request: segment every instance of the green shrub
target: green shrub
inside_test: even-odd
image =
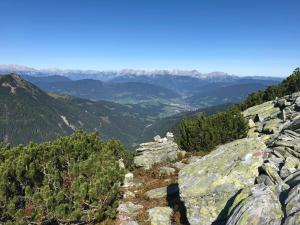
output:
[[[48,224],[61,224],[84,223],[101,221],[107,218],[113,218],[116,214],[116,208],[118,204],[119,194],[119,186],[123,179],[125,171],[119,167],[118,159],[122,157],[126,160],[126,165],[132,165],[132,157],[123,147],[119,142],[114,141],[102,142],[95,133],[91,134],[81,132],[77,132],[70,136],[61,137],[54,141],[40,144],[30,144],[27,146],[19,146],[12,148],[0,144],[0,178],[0,220],[8,224],[27,224],[31,223]]]
[[[182,149],[189,151],[208,151],[212,149],[217,145],[232,141],[236,139],[245,137],[248,130],[248,126],[246,121],[243,117],[240,111],[235,107],[227,111],[218,113],[208,117],[201,113],[198,118],[194,119],[190,119],[186,118],[181,121],[180,132],[180,136],[178,141]]]

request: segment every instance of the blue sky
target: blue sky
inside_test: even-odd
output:
[[[20,64],[40,68],[55,67],[73,69],[121,69],[125,68],[142,69],[197,69],[202,72],[220,71],[240,75],[261,75],[286,76],[292,72],[295,68],[300,66],[300,0],[294,0],[235,0],[210,0],[204,1],[178,0],[94,0],[40,0],[36,1],[30,0],[0,0],[0,64]]]

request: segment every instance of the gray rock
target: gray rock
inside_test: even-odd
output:
[[[124,215],[128,215],[132,216],[137,214],[143,207],[142,205],[135,204],[131,202],[126,202],[121,204],[120,204],[118,208],[118,210],[119,214]]]
[[[135,194],[133,192],[129,191],[125,191],[124,196],[122,197],[127,198],[134,198],[135,196]]]
[[[125,165],[124,164],[123,159],[119,159],[118,164],[119,162],[119,167],[123,169],[125,169]]]
[[[293,173],[288,176],[284,181],[287,185],[288,184],[291,188],[299,184],[300,182],[300,171],[297,171]]]
[[[284,159],[277,157],[274,155],[272,154],[268,157],[268,161],[273,164],[277,166],[275,167],[279,167],[281,163],[282,165],[284,163]]]
[[[130,172],[125,175],[123,187],[129,187],[134,186],[133,177],[133,173]]]
[[[293,225],[300,224],[300,182],[299,184],[292,188],[289,192],[287,197],[285,201],[285,209],[287,217],[284,222],[284,225]]]
[[[269,177],[274,184],[278,184],[282,186],[286,189],[290,188],[289,187],[281,178],[278,173],[279,172],[279,168],[277,168],[274,164],[268,163],[264,163],[262,166],[262,168]]]
[[[151,225],[171,225],[171,217],[173,212],[171,208],[169,207],[156,207],[148,210],[149,216],[151,223]]]
[[[146,192],[145,194],[147,197],[152,199],[159,198],[167,197],[167,195],[172,196],[172,195],[176,195],[180,192],[179,191],[178,185],[174,185],[176,184],[172,185],[171,185],[159,188],[153,189],[151,190]]]
[[[287,117],[286,115],[286,111],[283,109],[281,112],[281,119],[284,121],[286,121]]]
[[[161,138],[160,135],[156,135],[154,138],[155,143],[156,142],[160,142]]]
[[[300,127],[300,121],[298,118],[297,120],[293,120],[290,124],[289,123],[287,127],[283,127],[286,129],[288,129],[294,131],[298,130]]]
[[[284,166],[283,166],[280,171],[279,174],[282,179],[286,179],[291,173],[289,169]]]
[[[159,170],[159,175],[162,176],[168,176],[172,175],[177,171],[173,168],[169,167],[161,167]]]
[[[161,138],[157,136],[154,142],[142,143],[136,151],[136,155],[134,159],[134,162],[137,167],[142,167],[146,169],[148,169],[153,165],[157,163],[160,163],[168,161],[172,161],[177,159],[179,154],[183,153],[175,142],[166,138]]]
[[[256,225],[280,225],[283,217],[283,213],[281,209],[281,204],[277,196],[271,187],[263,185],[255,185],[254,187],[243,189],[242,192],[237,195],[232,205],[229,210],[228,219],[226,225],[249,225],[247,224]]]
[[[288,105],[286,99],[282,98],[280,99],[278,99],[275,104],[276,107],[284,108]]]
[[[167,132],[166,137],[168,140],[173,141],[174,141],[174,137],[173,133],[169,132]]]
[[[298,184],[289,191],[287,199],[285,201],[285,206],[286,214],[289,215],[293,214],[299,211],[300,211],[300,184]]]
[[[179,181],[180,197],[183,200],[187,210],[187,217],[191,225],[211,225],[217,218],[221,220],[225,218],[219,216],[229,199],[233,197],[240,189],[253,185],[255,178],[259,175],[258,168],[263,164],[263,152],[267,146],[259,139],[251,138],[245,138],[223,145],[219,147],[208,155],[203,157],[198,161],[185,166],[179,173]]]
[[[264,174],[259,175],[256,179],[256,182],[259,184],[263,184],[267,186],[273,186],[274,184],[272,180],[271,181],[270,177]]]

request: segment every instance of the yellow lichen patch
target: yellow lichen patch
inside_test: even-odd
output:
[[[262,104],[251,107],[247,109],[243,112],[244,117],[251,118],[258,114],[259,115],[263,117],[266,117],[271,115],[280,111],[280,109],[279,108],[275,108],[274,105],[273,101],[269,101]]]

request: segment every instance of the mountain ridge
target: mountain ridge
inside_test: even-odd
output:
[[[14,64],[0,64],[0,72],[5,74],[10,73],[16,73],[29,75],[36,76],[59,75],[63,75],[74,79],[78,79],[78,76],[83,75],[87,78],[91,78],[103,80],[108,80],[120,76],[144,76],[142,75],[151,76],[155,76],[160,75],[167,76],[165,75],[174,76],[185,76],[194,77],[200,79],[237,78],[241,77],[243,76],[239,76],[230,74],[224,72],[214,71],[216,72],[203,73],[197,70],[164,69],[158,70],[129,69],[113,70],[91,70],[69,69],[50,68],[46,69],[38,69],[22,65]],[[276,79],[276,77],[265,76],[267,77]],[[254,77],[252,76],[244,76],[247,77]]]

